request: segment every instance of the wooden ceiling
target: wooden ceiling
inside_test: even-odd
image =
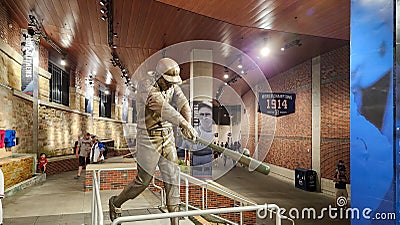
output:
[[[257,63],[266,78],[275,75],[311,58],[348,44],[349,36],[350,1],[345,0],[329,1],[313,0],[303,1],[289,0],[285,1],[241,0],[158,0],[113,0],[114,32],[118,33],[118,38],[114,38],[114,42],[117,46],[116,51],[121,61],[132,75],[139,65],[153,54],[169,46],[186,41],[197,40],[207,40],[219,42],[231,45],[241,50]],[[35,15],[41,23],[48,36],[68,53],[68,61],[72,69],[71,74],[78,74],[83,77],[93,72],[97,74],[96,79],[104,83],[108,74],[112,73],[113,81],[110,85],[113,89],[124,85],[119,68],[113,67],[110,61],[112,49],[108,46],[107,31],[107,21],[103,21],[101,17],[99,0],[25,0],[23,1],[6,1],[6,5],[13,19],[18,22],[21,27],[27,28],[29,14]],[[274,51],[268,59],[258,59],[260,43],[272,42],[277,49],[295,40],[299,40],[302,45],[293,47],[284,52]],[[250,86],[244,82],[238,82],[237,89],[240,95],[246,92]],[[214,77],[222,80],[223,66],[214,66]],[[225,65],[229,64],[237,55],[226,54]],[[189,66],[183,66],[183,79],[189,78]]]

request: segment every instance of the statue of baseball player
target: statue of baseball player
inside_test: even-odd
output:
[[[158,165],[160,170],[166,191],[167,201],[167,208],[169,212],[175,212],[179,211],[180,197],[178,186],[179,182],[178,177],[178,170],[176,162],[178,160],[172,126],[176,125],[180,127],[184,137],[190,140],[195,141],[197,134],[190,124],[191,118],[191,112],[189,104],[180,87],[178,86],[181,82],[179,65],[173,60],[169,58],[163,58],[157,63],[155,76],[153,82],[148,82],[144,81],[139,83],[137,94],[137,112],[138,117],[137,126],[137,151],[138,173],[134,181],[127,185],[121,193],[117,196],[112,196],[109,200],[109,214],[112,221],[121,215],[121,205],[129,199],[133,199],[145,190],[151,181],[157,165]],[[179,224],[179,218],[171,218],[171,225]],[[170,103],[175,102],[176,110]]]

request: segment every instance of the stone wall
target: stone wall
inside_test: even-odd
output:
[[[12,186],[28,179],[32,177],[33,173],[33,170],[34,160],[33,156],[19,156],[21,157],[10,158],[12,157],[0,159],[0,168],[2,171],[4,175],[4,188],[6,189]]]
[[[71,87],[71,107],[69,107],[49,102],[49,82],[51,75],[47,71],[47,60],[48,56],[41,47],[40,57],[46,60],[41,60],[39,72],[39,98],[40,100],[38,122],[39,126],[38,131],[38,152],[45,152],[49,157],[54,156],[73,154],[73,146],[78,134],[89,132],[95,134],[102,139],[114,139],[117,147],[122,147],[126,146],[123,129],[123,123],[119,120],[114,120],[98,117],[98,105],[94,108],[95,115],[94,119],[90,114],[83,113],[85,110],[85,95],[81,91]],[[33,98],[21,92],[21,76],[20,78],[22,57],[15,45],[9,45],[6,37],[12,37],[5,35],[0,41],[0,128],[17,130],[18,145],[9,149],[15,153],[35,153],[32,148],[33,138],[32,134],[33,120]],[[122,109],[117,105],[118,110]]]

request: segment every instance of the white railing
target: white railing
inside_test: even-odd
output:
[[[103,216],[103,212],[101,202],[100,194],[100,190],[98,181],[96,177],[96,173],[97,172],[93,171],[92,184],[92,205],[91,207],[92,225],[103,225],[103,220],[104,222]]]
[[[201,187],[202,189],[202,210],[207,209],[208,207],[208,190],[213,189],[219,192],[224,194],[225,197],[230,197],[236,201],[237,199],[241,207],[244,203],[249,205],[256,206],[257,204],[233,193],[223,189],[213,184],[208,181],[204,181],[196,178],[185,173],[180,172],[180,179],[185,180],[185,210],[188,211],[188,207],[198,210],[198,208],[189,204],[189,183],[192,183]],[[276,214],[277,218],[279,215],[281,219],[286,219],[291,221],[293,225],[295,224],[294,220],[285,216],[283,216],[277,211],[272,210],[268,208],[269,213]],[[216,215],[211,214],[211,216],[229,223],[232,224],[237,225],[237,223],[226,219]],[[240,212],[240,225],[244,224],[243,223],[243,212]]]
[[[121,217],[117,218],[113,221],[111,225],[117,225],[124,222],[146,221],[147,220],[163,219],[179,217],[197,216],[214,214],[229,213],[233,213],[251,211],[258,211],[268,209],[274,209],[279,211],[279,207],[274,204],[265,205],[243,206],[239,207],[221,208],[215,209],[197,210],[178,212],[167,213],[151,214],[147,215],[129,216]],[[278,212],[276,219],[276,225],[281,225],[281,216]]]
[[[294,224],[293,220],[280,214],[280,210],[278,206],[274,204],[259,205],[244,198],[221,188],[209,182],[201,180],[184,173],[180,172],[180,167],[178,172],[179,180],[185,181],[185,211],[181,212],[166,213],[146,215],[120,217],[113,221],[112,225],[118,224],[122,222],[129,222],[177,217],[183,217],[203,215],[210,215],[231,224],[237,225],[237,223],[214,214],[227,213],[240,213],[240,225],[243,225],[243,212],[261,210],[267,210],[271,213],[276,214],[276,225],[281,225],[281,219],[289,219]],[[107,169],[100,169],[97,173],[93,170],[92,187],[92,225],[103,225],[103,214],[100,195],[100,178],[101,172],[106,171],[135,170],[137,168],[111,168]],[[208,191],[214,189],[221,193],[226,197],[230,197],[241,204],[239,207],[222,208],[214,209],[207,209]],[[202,187],[202,208],[200,209],[189,204],[189,182]],[[160,190],[161,196],[161,207],[165,206],[165,193],[163,189],[155,184],[153,175],[151,186]],[[189,211],[189,208],[196,209]],[[243,204],[248,204],[247,206],[243,206]],[[179,183],[179,191],[180,189],[180,182]]]

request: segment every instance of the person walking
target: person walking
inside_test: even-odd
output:
[[[78,179],[80,178],[83,167],[87,165],[89,160],[89,155],[91,148],[91,144],[90,133],[86,133],[83,138],[80,141],[77,148],[75,150],[76,157],[79,158],[79,164],[77,176],[73,177],[76,179]]]

